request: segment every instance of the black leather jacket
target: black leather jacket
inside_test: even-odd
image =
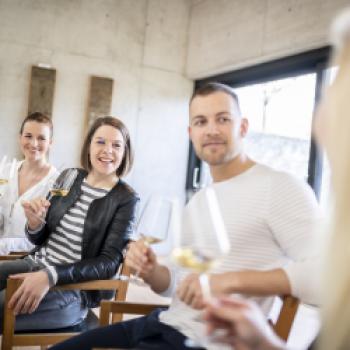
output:
[[[57,285],[80,282],[97,279],[110,279],[117,271],[119,266],[123,259],[123,250],[127,244],[135,222],[137,204],[139,199],[134,190],[123,181],[119,180],[118,184],[103,197],[93,201],[88,210],[84,225],[82,241],[82,257],[81,261],[69,264],[55,266],[58,276]],[[46,218],[46,224],[38,233],[27,235],[31,242],[36,245],[34,252],[39,249],[47,240],[69,208],[74,204],[81,194],[81,185],[88,172],[79,169],[78,175],[67,197],[53,197]],[[83,304],[89,307],[96,307],[101,299],[110,299],[113,295],[113,291],[92,291],[82,293]]]

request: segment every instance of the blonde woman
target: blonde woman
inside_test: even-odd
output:
[[[332,349],[343,350],[350,348],[350,275],[348,269],[350,262],[350,189],[349,181],[350,175],[350,139],[349,135],[350,125],[350,7],[334,21],[332,33],[335,52],[333,65],[338,66],[338,71],[334,82],[326,93],[319,110],[319,115],[316,133],[320,142],[324,147],[328,155],[331,164],[335,197],[335,203],[333,221],[333,238],[329,247],[328,265],[325,288],[325,303],[323,327],[324,331],[321,337],[320,348],[324,350]]]
[[[315,133],[319,142],[325,149],[331,164],[335,202],[332,232],[332,240],[330,245],[327,263],[328,269],[325,280],[325,303],[321,336],[317,348],[323,350],[350,350],[350,274],[348,270],[350,265],[350,138],[349,134],[350,130],[350,7],[340,15],[334,23],[332,30],[334,49],[333,65],[338,67],[338,72],[334,82],[327,90],[319,107],[315,128]],[[287,349],[286,345],[272,333],[260,311],[256,306],[245,301],[228,298],[220,298],[215,305],[208,306],[206,316],[209,332],[219,328],[225,329],[227,333],[223,341],[233,346],[237,350],[270,350]]]

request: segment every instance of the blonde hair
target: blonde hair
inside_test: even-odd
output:
[[[332,29],[332,38],[334,46],[334,55],[333,59],[334,65],[338,66],[338,71],[334,82],[325,95],[324,102],[326,106],[325,130],[325,149],[328,154],[332,168],[333,186],[335,197],[335,204],[332,228],[332,238],[329,249],[327,269],[325,281],[326,297],[323,319],[323,330],[320,343],[321,350],[345,350],[350,348],[350,274],[349,270],[350,262],[350,186],[348,182],[350,178],[350,7],[335,19]]]

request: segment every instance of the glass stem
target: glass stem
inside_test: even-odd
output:
[[[210,287],[209,274],[205,273],[202,273],[199,277],[200,284],[202,291],[204,300],[208,301],[210,300],[212,296]]]

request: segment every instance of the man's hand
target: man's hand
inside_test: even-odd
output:
[[[47,210],[50,206],[50,202],[44,198],[39,198],[29,201],[23,201],[22,204],[23,209],[28,222],[28,228],[31,230],[35,230],[40,227],[46,215]]]
[[[47,273],[44,271],[36,271],[38,272],[24,273],[8,276],[13,279],[19,279],[23,280],[21,285],[13,295],[8,304],[9,308],[12,309],[15,315],[20,314],[31,313],[35,311],[43,298],[47,293],[49,289],[49,279]]]
[[[205,306],[205,302],[202,287],[200,283],[200,275],[196,273],[192,273],[187,276],[182,280],[177,289],[177,294],[180,299],[185,303],[195,309],[201,309]],[[224,272],[223,274],[212,274],[208,275],[210,291],[211,296],[217,297],[226,293],[227,285],[227,276]]]
[[[125,261],[126,265],[130,267],[134,273],[138,273],[139,277],[140,277],[146,280],[149,276],[151,276],[155,269],[157,265],[157,260],[156,256],[152,250],[149,245],[145,244],[144,240],[141,239],[135,242],[131,242],[128,246],[127,255],[126,253]]]

